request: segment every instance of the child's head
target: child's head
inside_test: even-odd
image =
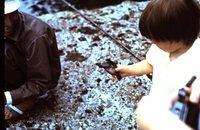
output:
[[[195,39],[198,37],[200,29],[200,8],[198,4],[193,1],[195,0],[152,0],[147,6],[141,16],[139,24],[139,27],[141,34],[149,39],[156,41],[164,42],[168,41],[173,42],[182,42],[187,45],[192,45]]]

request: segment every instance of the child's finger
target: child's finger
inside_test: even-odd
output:
[[[122,65],[117,65],[117,68],[115,68],[116,71],[120,71],[125,67]]]
[[[113,74],[111,80],[114,81],[118,80],[116,79],[118,78],[114,75]]]

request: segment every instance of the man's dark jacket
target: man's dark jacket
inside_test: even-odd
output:
[[[29,98],[34,98],[44,94],[49,90],[53,88],[57,85],[61,70],[60,63],[59,54],[55,34],[52,28],[48,25],[42,21],[34,17],[19,11],[20,20],[17,26],[13,36],[5,39],[5,87],[5,91],[9,91],[11,94],[13,104],[17,104]]]

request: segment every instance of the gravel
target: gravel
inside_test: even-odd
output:
[[[46,22],[55,29],[57,38],[58,46],[60,52],[60,56],[62,71],[58,86],[51,92],[52,94],[45,100],[40,101],[33,110],[30,111],[25,115],[15,120],[6,122],[7,128],[35,129],[48,130],[121,130],[137,130],[136,117],[134,112],[141,97],[148,94],[152,83],[146,76],[132,77],[127,77],[117,81],[113,81],[111,75],[95,64],[99,62],[102,62],[109,58],[121,64],[125,64],[126,65],[138,62],[136,59],[119,46],[102,32],[93,26],[87,21],[75,12],[69,11],[60,11],[59,11],[41,15],[35,14],[34,15]],[[140,35],[138,28],[138,21],[142,11],[144,9],[148,2],[137,2],[125,1],[120,4],[101,8],[86,10],[88,9],[82,9],[79,11],[92,20],[107,32],[135,53],[135,55],[143,60],[150,45],[145,38]]]

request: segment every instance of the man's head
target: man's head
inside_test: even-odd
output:
[[[160,42],[166,42],[170,41],[170,43],[177,42],[182,42],[187,45],[192,45],[194,41],[197,37],[199,35],[200,27],[200,9],[198,4],[193,1],[195,0],[152,0],[147,6],[141,16],[140,22],[139,23],[139,27],[141,34],[151,40],[157,41]]]
[[[4,24],[4,36],[7,37],[8,37],[13,34],[14,30],[17,26],[17,24],[16,24],[18,20],[18,9],[20,5],[20,4],[19,0],[5,0],[4,15],[5,15]]]

